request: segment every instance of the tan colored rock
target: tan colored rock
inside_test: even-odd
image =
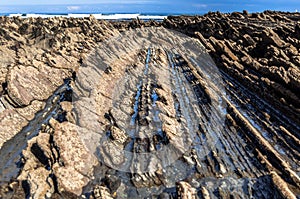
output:
[[[11,50],[9,49],[5,46],[0,46],[0,53],[1,57],[0,62],[0,94],[2,91],[2,83],[6,82],[6,79],[9,67],[8,66],[12,65],[14,62],[14,57],[15,53]]]
[[[162,127],[163,132],[165,132],[168,138],[168,139],[172,140],[178,135],[177,130],[175,125],[176,123],[175,119],[171,119],[167,117],[161,117],[161,115],[159,116],[163,119],[161,120],[164,121]]]
[[[256,43],[250,35],[246,34],[244,36],[243,34],[244,41],[250,46],[256,45],[254,44]]]
[[[238,62],[236,60],[235,63],[234,61],[232,65],[235,69],[236,68],[240,71],[244,70],[244,66]]]
[[[23,108],[9,109],[3,109],[0,113],[0,148],[4,143],[12,138],[18,133],[27,125],[30,120],[34,119],[36,112],[40,111],[44,106],[45,102],[33,101],[31,105],[28,106]]]
[[[299,89],[300,87],[300,69],[298,68],[291,68],[293,67],[289,68],[287,74],[288,72],[288,76],[291,82],[291,84],[294,88],[295,89]]]
[[[30,186],[31,197],[34,198],[45,198],[46,194],[49,193],[53,193],[54,191],[54,185],[52,181],[47,179],[49,178],[49,176],[51,173],[51,171],[49,171],[42,167],[39,167],[38,169],[32,170],[28,176],[28,179],[27,179]]]
[[[157,95],[158,95],[161,100],[156,102],[156,104],[162,112],[170,117],[175,117],[176,113],[176,112],[173,106],[174,103],[173,98],[171,92],[171,91],[167,86],[163,86],[163,89],[160,89],[156,88],[155,91]]]
[[[106,187],[101,186],[97,185],[94,189],[93,191],[94,193],[95,199],[113,199],[113,198],[109,192],[108,188]]]
[[[67,112],[71,112],[73,108],[72,102],[64,101],[60,103],[62,109],[66,111]]]
[[[36,143],[38,147],[39,147],[45,156],[48,160],[48,163],[51,164],[50,162],[52,159],[53,163],[57,157],[53,157],[52,155],[53,155],[52,153],[54,149],[52,150],[51,151],[50,140],[50,134],[46,133],[42,133],[40,132],[38,136],[29,141],[30,144]]]
[[[278,47],[280,47],[280,48],[285,46],[286,44],[272,29],[268,28],[262,32],[262,38],[264,43],[265,41],[265,44],[274,44]]]
[[[0,105],[0,134],[11,137],[20,131],[43,105],[42,103],[62,82],[63,76],[59,73],[65,69],[74,69],[77,65],[78,54],[87,52],[95,46],[95,42],[102,41],[109,34],[113,34],[112,30],[114,25],[93,19],[67,19],[63,18],[45,19],[32,19],[6,18],[0,17],[1,24],[0,33],[0,54],[4,57],[0,62],[0,85],[8,80],[10,96],[17,105],[30,105],[24,108],[17,108],[10,110],[4,105]],[[243,85],[249,88],[253,87],[254,93],[267,93],[276,106],[289,105],[291,111],[281,112],[288,117],[293,117],[293,112],[297,110],[288,98],[298,101],[295,94],[299,87],[299,72],[298,67],[300,63],[297,49],[300,43],[295,37],[299,38],[299,25],[295,25],[295,20],[300,16],[295,14],[285,18],[282,13],[253,14],[245,14],[233,13],[231,18],[230,14],[211,13],[203,17],[169,17],[164,24],[190,35],[198,31],[198,39],[206,40],[206,44],[212,51],[218,63],[227,70],[223,71]],[[73,194],[80,195],[82,189],[91,179],[93,160],[85,159],[88,154],[92,155],[96,150],[102,135],[100,133],[85,131],[75,131],[71,124],[56,124],[52,123],[55,129],[54,138],[55,144],[61,151],[61,157],[53,167],[53,171],[58,180],[59,189],[62,193],[58,197],[69,198]],[[23,153],[26,163],[23,170],[26,175],[21,174],[20,179],[27,181],[34,186],[32,194],[43,197],[46,189],[51,189],[45,194],[50,198],[53,187],[50,181],[48,188],[44,183],[49,181],[46,177],[48,172],[41,163],[41,158],[31,152],[32,147],[37,145],[48,159],[53,159],[49,139],[49,135],[40,133],[37,137],[28,142],[29,146]],[[90,110],[97,113],[100,118],[108,113],[111,103],[115,99],[112,92],[119,79],[123,77],[123,71],[128,60],[124,60],[121,64],[113,66],[112,76],[101,75],[102,79],[97,76],[87,83],[93,91],[92,96],[99,95],[97,102]],[[156,105],[161,111],[162,128],[169,138],[170,146],[183,146],[180,138],[187,134],[179,123],[185,123],[184,118],[175,118],[175,110],[171,108],[174,104],[169,92],[162,86],[162,93]],[[107,160],[116,163],[122,163],[122,153],[123,149],[121,145],[125,139],[124,132],[117,129],[114,135],[114,142],[104,143],[105,151]],[[188,183],[182,182],[178,184],[178,192],[187,198],[193,198],[193,189]],[[94,189],[94,193],[100,198],[113,198],[107,189],[102,185]],[[88,127],[94,122],[98,121],[98,117],[91,117],[80,109],[76,109],[85,119],[84,124]],[[120,26],[124,30],[144,25],[138,20],[127,24],[123,22]],[[115,52],[120,47],[116,44],[108,55],[118,59],[121,54]],[[62,108],[69,113],[72,109],[70,103],[62,103]],[[104,129],[108,121],[102,118],[101,125],[96,127],[99,131]],[[279,57],[270,66],[270,59],[261,57],[266,55]],[[283,197],[290,193],[284,186],[279,188]],[[204,198],[209,198],[209,193],[203,186],[201,190]],[[168,65],[167,61],[156,68],[160,75],[164,69],[161,65]],[[266,30],[264,39],[260,33],[269,25],[273,32]],[[285,135],[283,139],[289,147],[290,140],[291,135]],[[207,38],[212,35],[218,39],[213,41],[202,38],[202,34]],[[285,96],[281,98],[282,104],[277,103],[277,94]],[[243,49],[247,43],[261,48],[248,47]],[[163,76],[157,81],[168,80],[167,76]],[[285,46],[285,42],[292,43],[294,47]],[[229,167],[225,170],[220,163],[220,169],[223,174]],[[90,101],[86,100],[80,105],[85,106]],[[246,174],[248,169],[242,172],[237,169],[241,175]],[[52,74],[54,67],[60,72]],[[85,76],[89,78],[92,73],[88,71]],[[264,44],[275,46],[273,48],[267,48]],[[150,176],[145,175],[140,178],[143,180]],[[286,81],[286,85],[282,86],[281,80]],[[263,86],[263,90],[259,90],[260,82]],[[271,176],[275,181],[278,176]],[[238,163],[244,164],[241,158]],[[20,161],[18,157],[12,161]],[[129,45],[125,48],[135,48]],[[245,18],[242,21],[236,18]],[[286,60],[292,60],[292,64]],[[234,89],[240,85],[234,85]],[[272,118],[266,122],[272,122]],[[251,160],[247,165],[251,166]],[[9,69],[11,73],[7,76]],[[282,172],[285,177],[289,177]]]
[[[23,108],[17,108],[15,109],[18,113],[29,121],[33,120],[35,116],[36,113],[44,108],[45,104],[45,102],[39,101],[34,100],[31,104],[31,105],[28,106]]]
[[[84,186],[88,183],[90,179],[93,175],[93,167],[98,164],[96,157],[86,148],[78,134],[79,133],[77,127],[73,124],[67,122],[61,123],[56,122],[52,119],[51,124],[55,131],[54,136],[54,141],[58,147],[60,151],[60,161],[62,161],[64,165],[63,168],[57,165],[53,167],[53,169],[57,177],[58,182],[62,188],[77,195],[80,195]]]
[[[122,144],[126,141],[128,137],[125,132],[125,131],[122,130],[117,127],[113,126],[110,129],[112,137],[113,137],[113,139]]]
[[[63,79],[69,76],[67,71],[57,69],[44,66],[38,69],[31,67],[20,66],[12,68],[8,76],[8,93],[10,97],[16,104],[21,106],[24,105],[29,105],[32,101],[37,100],[44,100],[48,98],[57,88],[59,86],[63,84]]]
[[[192,187],[189,183],[185,182],[181,181],[183,182],[178,182],[176,187],[177,193],[179,198],[184,199],[196,199],[198,198],[197,195],[196,189]]]
[[[202,42],[203,44],[206,48],[207,49],[211,51],[211,52],[215,52],[215,50],[213,46],[208,42],[207,41],[200,32],[195,32],[196,37],[200,40],[201,44]]]
[[[72,102],[64,101],[60,103],[62,109],[66,112],[66,116],[65,117],[67,121],[71,123],[76,124],[76,120],[74,115],[72,111],[74,107],[73,106]]]
[[[202,198],[203,197],[205,199],[210,199],[210,195],[208,191],[205,187],[201,187]]]
[[[297,56],[299,52],[296,47],[293,46],[293,44],[289,44],[286,50],[287,52],[287,54],[289,54],[293,56]]]
[[[53,127],[55,132],[54,135],[54,140],[56,144],[60,150],[60,157],[64,163],[65,167],[74,167],[77,171],[82,173],[87,176],[91,176],[92,174],[93,166],[97,165],[97,160],[88,150],[83,144],[81,139],[79,135],[78,136],[77,126],[67,122],[62,123],[56,123]]]
[[[46,194],[50,194],[54,193],[54,183],[50,177],[51,171],[46,169],[45,166],[50,164],[50,159],[53,159],[50,144],[50,135],[46,133],[39,133],[39,135],[30,140],[26,149],[22,152],[25,163],[18,178],[19,181],[27,181],[30,187],[30,196],[34,198],[44,198]]]
[[[241,63],[246,65],[247,66],[253,68],[251,69],[260,70],[258,69],[262,68],[261,64],[250,56],[250,55],[247,54],[247,55],[241,58]]]
[[[27,120],[19,114],[16,111],[7,109],[0,113],[0,149],[4,143],[9,140],[20,131],[21,131],[23,127],[27,125]]]
[[[290,189],[287,183],[274,171],[273,171],[269,174],[271,174],[271,178],[274,185],[280,193],[283,198],[290,199],[296,199],[297,197],[295,195]]]
[[[77,58],[72,56],[58,55],[48,55],[46,54],[47,63],[52,67],[54,68],[63,69],[71,69],[76,70],[79,66],[78,60]]]
[[[87,184],[90,180],[90,179],[79,172],[74,168],[72,167],[66,166],[68,167],[62,167],[55,165],[54,165],[53,169],[55,173],[56,174],[60,189],[59,191],[62,192],[69,192],[74,194],[78,196],[80,196],[82,192],[82,188],[87,185]]]
[[[219,51],[218,53],[222,54],[220,53],[222,52],[230,58],[230,60],[235,61],[239,60],[238,59],[238,57],[228,48],[224,42],[225,41],[218,40],[213,37],[210,37],[209,39],[212,44],[217,51]]]
[[[151,187],[163,184],[160,178],[161,176],[159,175],[160,171],[158,170],[159,171],[152,172],[141,174],[134,174],[134,175],[131,179],[132,183],[138,188],[147,187]]]

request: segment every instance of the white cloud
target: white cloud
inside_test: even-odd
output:
[[[73,11],[81,9],[80,8],[80,6],[69,6],[67,7],[68,11]]]
[[[161,0],[84,0],[86,1],[78,0],[50,0],[52,1],[46,0],[29,0],[25,1],[15,0],[3,1],[5,0],[0,0],[0,5],[64,5],[73,4],[77,5],[96,4],[145,4],[159,2],[164,2]]]
[[[124,1],[116,0],[101,0],[94,3],[105,4],[144,4],[153,3],[157,3],[157,1],[155,0],[122,0]]]
[[[199,8],[207,8],[207,4],[193,4],[194,7]]]

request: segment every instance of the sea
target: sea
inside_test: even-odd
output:
[[[32,17],[38,17],[45,18],[54,17],[81,18],[88,17],[92,14],[96,19],[113,20],[127,20],[134,19],[138,18],[144,20],[162,20],[170,15],[181,15],[185,14],[192,15],[201,15],[207,12],[203,11],[192,10],[186,9],[176,9],[171,6],[166,6],[166,8],[159,8],[152,5],[132,5],[96,4],[79,5],[75,4],[69,5],[36,5],[28,6],[30,5],[8,6],[0,6],[0,16],[17,17],[25,18]]]
[[[244,9],[250,12],[260,12],[268,9],[285,11],[298,12],[299,4],[287,6],[274,4],[274,6],[263,4],[233,4],[228,3],[223,5],[211,4],[192,4],[183,2],[179,3],[175,0],[169,0],[167,1],[154,1],[157,2],[164,2],[162,3],[126,4],[127,1],[118,4],[114,3],[90,4],[70,4],[48,5],[1,5],[4,3],[0,1],[0,16],[16,17],[17,16],[22,18],[33,17],[49,18],[50,17],[66,17],[83,18],[92,15],[97,19],[112,20],[129,20],[138,18],[144,20],[162,20],[170,15],[202,15],[210,11],[218,11],[226,13],[236,11],[242,12]],[[152,0],[144,0],[143,2],[152,2]]]
[[[152,14],[129,13],[114,13],[110,14],[94,13],[83,13],[79,14],[65,13],[59,13],[61,14],[53,13],[30,13],[26,14],[22,13],[3,13],[2,16],[15,17],[27,18],[29,17],[36,18],[40,17],[41,18],[64,17],[69,18],[86,18],[92,16],[100,20],[130,20],[139,18],[139,19],[147,21],[147,20],[151,20],[160,21],[164,20],[168,15],[164,14],[150,15]]]

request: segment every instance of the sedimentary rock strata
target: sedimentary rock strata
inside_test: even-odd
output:
[[[152,21],[146,22],[138,20],[123,22],[98,21],[92,17],[83,19],[63,18],[39,19],[1,18],[0,39],[1,44],[0,81],[0,197],[5,198],[203,198],[298,198],[300,193],[299,146],[299,102],[300,30],[298,22],[300,15],[296,13],[267,12],[250,14],[246,12],[229,14],[209,13],[203,16],[187,16],[169,17],[161,23]]]
[[[267,11],[259,14],[240,13],[223,14],[219,13],[209,13],[203,16],[187,17],[170,17],[164,22],[164,26],[174,29],[197,38],[203,43],[218,66],[228,74],[238,80],[250,90],[262,97],[278,109],[286,113],[287,116],[294,119],[299,123],[299,70],[299,42],[299,38],[297,32],[298,28],[297,19],[300,17],[298,13],[290,14]]]

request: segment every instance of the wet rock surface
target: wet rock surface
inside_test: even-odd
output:
[[[40,19],[25,19],[1,17],[0,40],[1,44],[0,81],[0,198],[296,198],[300,196],[299,159],[300,129],[299,112],[300,42],[298,21],[300,17],[298,13],[267,12],[250,14],[246,12],[229,14],[209,13],[203,16],[187,16],[169,17],[162,22],[136,20],[124,22],[99,21],[92,17],[83,19],[62,18]]]

